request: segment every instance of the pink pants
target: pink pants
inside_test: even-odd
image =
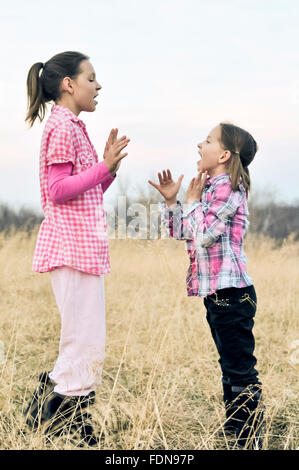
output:
[[[104,277],[85,273],[66,266],[62,266],[50,272],[51,282],[56,300],[61,316],[61,333],[58,358],[50,377],[56,384],[54,391],[63,395],[69,395],[73,396],[86,395],[95,389],[101,382],[101,378],[105,352],[105,312]]]

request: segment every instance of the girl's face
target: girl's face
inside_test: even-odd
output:
[[[89,60],[85,60],[80,63],[80,72],[76,78],[77,79],[72,80],[72,97],[74,112],[78,115],[82,111],[86,111],[90,112],[95,111],[97,102],[94,98],[98,95],[98,91],[102,88],[100,84],[96,81],[96,75],[93,67]]]
[[[203,172],[207,171],[210,177],[216,176],[216,174],[220,174],[223,170],[223,163],[222,159],[225,152],[221,145],[221,129],[220,124],[211,130],[207,138],[202,142],[197,145],[201,159],[197,162],[198,170]]]

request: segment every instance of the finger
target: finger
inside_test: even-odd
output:
[[[202,177],[202,170],[199,170],[198,174],[196,178],[196,179],[200,181]]]
[[[117,140],[114,144],[115,147],[116,145],[116,147],[124,143],[124,142],[128,142],[126,143],[130,142],[130,139],[125,137],[125,136],[122,138]]]
[[[115,140],[114,144],[115,142],[115,145],[117,145],[127,139],[127,137],[126,136],[122,136],[122,137],[116,140]]]
[[[172,180],[172,177],[170,169],[167,169],[167,176],[169,180]]]
[[[113,150],[115,150],[115,154],[117,155],[126,147],[127,147],[128,144],[126,143],[123,144],[118,146]]]
[[[189,187],[192,188],[193,188],[195,180],[195,178],[192,178],[191,182],[190,180],[190,184]]]
[[[194,183],[194,187],[199,190],[202,188],[202,184],[201,180],[195,179]]]
[[[155,183],[150,180],[148,180],[148,183],[152,185],[155,189],[159,190],[159,186]]]
[[[168,179],[167,174],[168,173],[164,170],[163,169],[163,174],[164,182],[166,183]]]
[[[115,143],[117,139],[118,129],[116,128],[114,129],[113,130],[113,139],[112,144],[113,144]]]
[[[185,175],[181,174],[178,180],[179,183],[181,183],[181,182],[184,177],[184,176]]]
[[[116,160],[118,162],[128,155],[128,153],[122,154],[121,153],[117,155]]]
[[[163,181],[161,173],[158,173],[158,178],[161,186],[163,183]]]
[[[118,153],[124,148],[128,145],[128,142],[125,141],[124,143],[120,144],[119,145],[114,147],[115,154],[116,153]]]
[[[123,140],[119,140],[114,143],[114,148],[115,150],[119,148],[119,147],[125,143],[126,143],[126,146],[129,142],[129,139],[121,139]]]
[[[112,134],[111,137],[111,143],[110,141],[111,145],[114,143],[115,137],[114,138],[115,134],[115,129],[112,129],[111,134]]]
[[[112,144],[113,143],[114,129],[111,129],[110,133],[109,134],[107,142],[109,142],[109,144]]]
[[[204,173],[203,179],[203,183],[204,185],[208,177],[208,174],[207,169]]]
[[[202,176],[201,174],[201,178],[199,182],[199,186],[203,189],[205,186],[207,178],[207,172],[206,170],[203,174]]]

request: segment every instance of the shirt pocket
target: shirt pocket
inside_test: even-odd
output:
[[[82,153],[79,157],[80,166],[85,170],[85,169],[89,168],[93,165],[95,161],[93,156],[87,153]]]

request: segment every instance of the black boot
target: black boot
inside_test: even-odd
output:
[[[24,413],[26,417],[26,422],[32,429],[42,425],[43,433],[49,437],[54,436],[60,436],[68,431],[71,433],[76,432],[80,433],[81,441],[91,446],[97,445],[98,441],[94,434],[91,422],[91,415],[86,412],[87,407],[95,402],[95,392],[91,392],[86,396],[66,396],[53,392],[56,384],[49,378],[48,371],[39,375],[39,384],[34,393]]]
[[[80,397],[76,397],[77,404],[76,423],[76,431],[80,433],[81,441],[78,446],[83,446],[85,443],[89,446],[95,446],[98,444],[99,440],[95,435],[92,424],[92,419],[91,414],[86,411],[91,404],[94,404],[95,400],[95,393],[91,391],[89,395]]]
[[[234,420],[231,419],[232,409],[231,403],[233,398],[232,395],[231,385],[228,382],[222,381],[223,391],[223,400],[225,405],[226,415],[226,420],[223,427],[224,427],[224,431],[226,436],[229,437],[235,432],[235,424]]]
[[[39,384],[36,389],[27,407],[24,412],[26,419],[26,424],[32,428],[36,428],[44,422],[43,413],[44,404],[47,400],[49,396],[53,391],[55,384],[49,377],[49,372],[42,372],[39,377]]]
[[[77,428],[77,432],[79,432],[80,433],[81,441],[78,446],[84,446],[82,445],[87,444],[89,446],[96,446],[100,440],[95,436],[94,432],[93,427],[91,423],[91,416],[88,412],[83,413],[82,411],[76,421]]]
[[[257,450],[262,448],[262,432],[264,417],[262,402],[262,397],[261,386],[258,384],[251,384],[246,387],[236,387],[232,386],[232,399],[230,414],[230,419],[232,420],[235,427],[235,433],[237,440],[237,445],[242,448],[253,449]]]
[[[94,433],[91,421],[91,415],[85,411],[88,406],[94,403],[95,399],[95,393],[93,392],[86,396],[64,396],[53,392],[46,405],[44,411],[44,417],[47,422],[43,433],[49,437],[56,436],[60,436],[66,433],[73,434],[71,435],[80,434],[80,446],[86,444],[90,446],[94,446],[98,444],[98,440]]]

